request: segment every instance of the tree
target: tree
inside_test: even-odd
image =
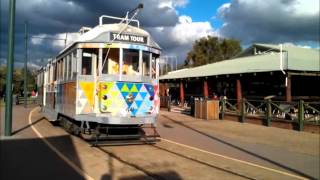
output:
[[[13,92],[14,94],[18,94],[23,91],[23,82],[24,84],[23,69],[21,68],[15,68],[13,72]],[[5,92],[6,78],[6,67],[2,66],[2,68],[0,65],[0,99]],[[36,87],[35,77],[35,73],[31,71],[28,70],[27,72],[27,76],[28,80],[27,89],[29,92],[35,89]]]
[[[220,39],[216,37],[208,36],[195,41],[193,45],[193,49],[188,53],[186,62],[184,63],[189,65],[192,64],[191,66],[197,66],[229,59],[238,54],[241,50],[240,42],[238,40],[230,39]]]

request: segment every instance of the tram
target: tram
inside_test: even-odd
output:
[[[138,20],[134,18],[140,8],[136,8],[131,18],[129,19],[130,12],[123,18],[103,15],[99,19],[99,25],[93,28],[82,27],[79,32],[81,34],[79,38],[60,52],[54,59],[50,60],[46,66],[42,67],[37,76],[38,94],[40,105],[45,116],[51,121],[57,122],[70,132],[79,135],[92,135],[97,141],[101,139],[146,139],[150,141],[155,140],[158,135],[155,129],[156,121],[158,116],[160,103],[159,94],[159,60],[161,49],[148,32],[142,29]],[[147,127],[151,127],[153,133],[149,134],[143,130]],[[106,20],[116,20],[120,23],[103,23]]]

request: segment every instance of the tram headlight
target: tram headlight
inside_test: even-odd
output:
[[[107,85],[104,84],[103,87],[104,91],[105,90],[107,89]]]
[[[105,100],[109,99],[108,98],[108,96],[107,95],[103,95],[102,99]]]
[[[103,111],[106,111],[107,110],[107,106],[103,105],[102,108]]]

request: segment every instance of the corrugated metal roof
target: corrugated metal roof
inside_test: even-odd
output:
[[[226,60],[219,62],[205,65],[197,67],[180,70],[171,72],[166,75],[161,76],[160,79],[173,79],[193,77],[200,77],[220,75],[233,74],[260,72],[281,71],[280,64],[280,53],[269,52],[269,53],[236,58],[231,60]],[[283,46],[283,51],[288,53],[283,53],[282,69],[286,70],[309,71],[314,71],[319,72],[320,70],[319,50],[312,49],[302,48],[295,46],[287,46]],[[261,44],[255,44],[249,48],[261,46],[267,48],[280,50],[280,47],[277,45]]]

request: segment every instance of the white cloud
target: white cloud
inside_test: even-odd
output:
[[[171,38],[180,44],[191,44],[197,39],[210,35],[216,35],[213,28],[210,23],[211,22],[192,22],[192,21],[191,17],[187,16],[180,16],[179,19],[179,23],[173,28],[172,29],[170,33]]]
[[[77,32],[70,32],[66,33],[61,33],[54,35],[55,40],[56,39],[60,39],[62,40],[58,40],[52,41],[52,44],[53,46],[61,48],[61,49],[65,47],[65,45],[68,45],[67,46],[73,42],[77,39],[79,38],[80,34]],[[67,39],[66,44],[65,42],[63,39]]]
[[[173,9],[177,7],[184,7],[188,4],[188,0],[164,0],[160,1],[160,2],[158,6],[160,8],[168,7]]]
[[[38,45],[42,44],[42,43],[45,37],[46,39],[47,35],[45,34],[39,34],[33,37],[31,37],[31,43],[34,45]]]
[[[319,15],[319,6],[320,8],[319,0],[297,0],[296,3],[294,3],[293,7],[295,14],[300,15]]]
[[[214,36],[219,36],[215,30],[208,21],[202,22],[193,22],[190,16],[183,15],[179,17],[179,21],[175,26],[169,27],[162,27],[148,28],[148,29],[153,37],[160,45],[163,49],[163,55],[177,56],[180,63],[185,60],[187,53],[190,51],[195,40],[209,35]]]
[[[78,39],[80,35],[78,32],[69,32],[67,33],[59,33],[54,35],[46,34],[38,34],[33,36],[33,38],[31,38],[31,43],[34,45],[41,45],[45,42],[44,41],[48,42],[49,41],[52,46],[61,49],[65,47],[65,45],[68,45]],[[67,39],[67,41],[64,40]]]
[[[223,21],[223,25],[219,30],[219,34],[220,34],[226,37],[230,37],[238,39],[247,44],[258,42],[272,43],[293,42],[297,43],[301,42],[310,41],[316,42],[319,41],[319,0],[270,0],[266,1],[246,0],[233,0],[229,3],[223,4],[217,11],[218,17]]]

